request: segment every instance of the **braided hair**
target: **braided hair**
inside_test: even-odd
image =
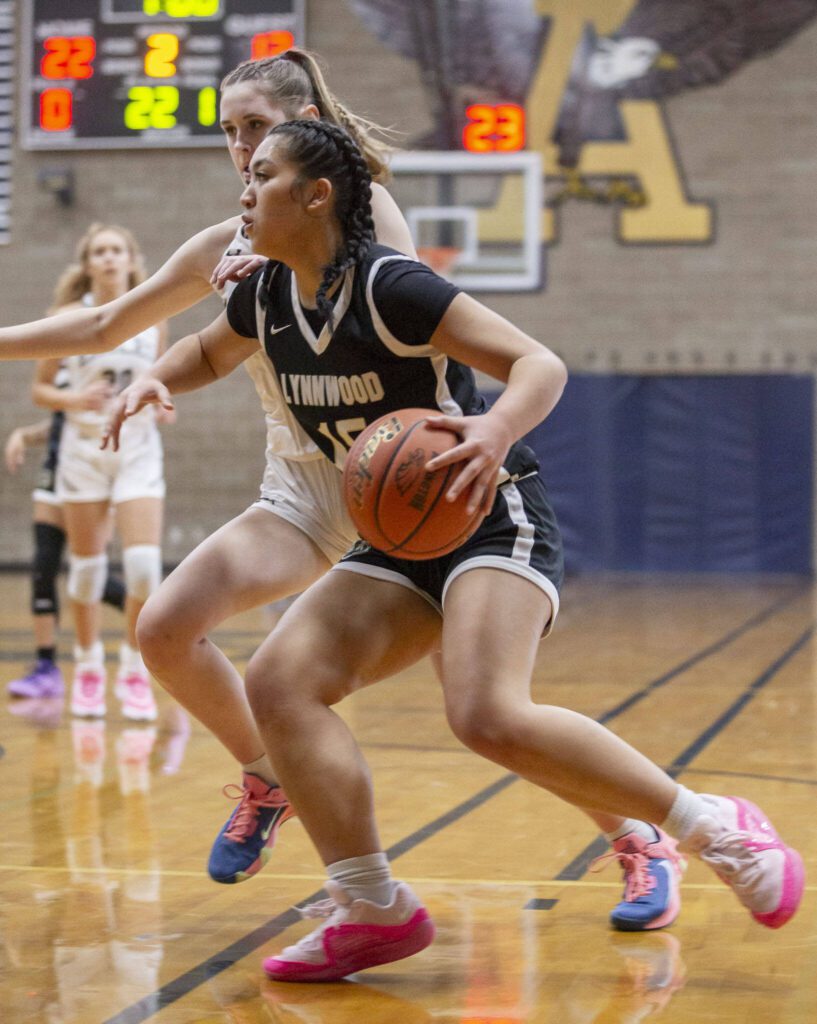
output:
[[[316,295],[317,309],[327,319],[331,328],[333,324],[333,305],[327,297],[327,290],[345,271],[363,260],[376,239],[371,207],[371,175],[365,158],[356,142],[344,128],[325,120],[303,119],[286,122],[270,130],[269,137],[284,137],[284,158],[299,169],[299,180],[326,178],[332,183],[335,196],[335,212],[341,227],[343,242],[332,262],[325,267],[322,280]]]

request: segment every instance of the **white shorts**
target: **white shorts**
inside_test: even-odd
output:
[[[61,503],[91,502],[108,500],[114,504],[146,497],[164,498],[165,484],[163,473],[163,448],[158,430],[154,428],[145,430],[140,426],[134,431],[122,431],[119,452],[99,448],[100,436],[95,430],[84,430],[69,422],[64,428],[57,471],[57,497]]]
[[[32,502],[49,505],[58,508],[62,504],[55,491],[42,488],[35,488],[31,495]]]
[[[359,538],[348,514],[342,493],[342,475],[335,466],[322,456],[304,462],[268,454],[260,500],[251,506],[272,512],[299,528],[318,546],[332,564],[336,563]]]

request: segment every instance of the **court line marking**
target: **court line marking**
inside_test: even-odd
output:
[[[798,777],[770,775],[754,772],[743,772],[731,770],[699,769],[687,767],[685,773],[695,775],[707,775],[730,778],[751,779],[757,781],[765,781],[808,786],[817,786],[817,780]]]
[[[582,889],[610,889],[618,892],[621,888],[621,880],[609,881],[593,880],[586,877],[576,880],[540,879],[454,878],[401,875],[401,880],[415,885],[455,887],[523,888]],[[158,870],[131,868],[85,868],[26,866],[0,864],[0,872],[51,874],[78,874],[90,876],[107,876],[128,877],[157,876],[161,878],[191,878],[201,880],[202,871]],[[273,884],[278,881],[296,881],[323,882],[326,875],[315,873],[282,873],[275,875],[261,875],[253,882]],[[684,888],[698,891],[715,892],[731,897],[731,891],[720,882],[704,883],[685,883]],[[817,883],[805,886],[806,892],[817,892]]]
[[[777,658],[756,678],[732,704],[679,755],[664,770],[673,778],[677,778],[687,767],[692,760],[699,754],[718,736],[776,675],[812,638],[816,627],[812,624]],[[557,877],[570,878],[577,878],[586,872],[592,860],[606,850],[607,844],[602,835],[584,849]]]
[[[187,995],[192,990],[245,957],[301,919],[296,909],[327,895],[320,889],[301,900],[295,907],[278,915],[142,999],[109,1018],[104,1024],[141,1024],[151,1016]],[[651,693],[705,658],[718,651],[804,594],[808,588],[801,586],[725,635],[721,640],[709,645],[595,720],[605,723],[618,716]],[[385,851],[391,861],[448,825],[458,820],[519,779],[517,775],[510,773]],[[779,668],[793,655],[793,651],[778,658],[774,664]],[[709,737],[697,752],[715,737],[710,728],[703,733]],[[553,881],[564,882],[579,879],[557,876]],[[745,707],[749,700],[742,700],[736,714]],[[567,868],[579,865],[581,854]],[[598,847],[597,843],[589,846],[584,853]],[[813,624],[804,636],[810,636],[814,630]],[[716,721],[727,724],[722,714]],[[800,647],[805,642],[802,636],[797,643]],[[696,746],[691,744],[681,757]],[[589,857],[581,873],[586,873]],[[608,849],[604,840],[603,852]],[[757,695],[758,686],[751,695]]]

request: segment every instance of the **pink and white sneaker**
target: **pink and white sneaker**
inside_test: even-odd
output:
[[[104,666],[100,664],[88,663],[80,663],[76,665],[71,694],[71,714],[81,717],[103,717],[106,712],[105,692],[106,688],[106,676]]]
[[[408,957],[427,947],[433,940],[435,929],[430,917],[413,892],[405,883],[396,883],[391,904],[384,907],[362,899],[353,899],[337,882],[329,881],[325,885],[330,898],[307,906],[301,911],[304,917],[326,917],[323,924],[296,943],[264,961],[263,968],[268,976],[279,981],[305,982],[338,980],[362,970]]]
[[[157,707],[148,673],[142,668],[132,667],[120,670],[117,677],[115,691],[120,700],[123,715],[130,720],[141,721],[155,721],[158,715]]]
[[[702,799],[712,806],[712,814],[699,817],[691,834],[679,844],[680,851],[693,853],[712,867],[721,879],[732,888],[738,898],[758,923],[773,929],[782,927],[795,913],[801,901],[805,883],[805,873],[801,855],[782,841],[760,808],[743,798],[702,795]]]

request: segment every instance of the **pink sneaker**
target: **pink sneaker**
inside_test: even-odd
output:
[[[72,685],[71,702],[71,713],[80,717],[103,717],[106,712],[105,694],[106,686],[106,677],[103,665],[88,663],[79,663],[76,667]]]
[[[769,928],[780,928],[794,915],[802,898],[805,882],[805,872],[800,854],[783,842],[761,810],[750,801],[740,798],[703,795],[703,799],[712,806],[712,816],[702,815],[696,823],[693,832],[678,847],[694,854],[713,868],[718,875],[734,892],[756,921]]]
[[[331,898],[308,906],[302,912],[305,917],[327,917],[322,925],[295,944],[284,949],[280,954],[266,959],[262,965],[266,974],[275,980],[299,982],[339,980],[358,971],[405,958],[426,948],[433,940],[435,928],[427,912],[411,889],[404,883],[396,883],[392,903],[383,907],[362,899],[353,900],[337,882],[328,881],[325,888]]]
[[[121,702],[123,716],[130,720],[145,721],[155,721],[158,715],[158,711],[149,677],[144,669],[132,668],[120,672],[117,678],[115,691]]]

